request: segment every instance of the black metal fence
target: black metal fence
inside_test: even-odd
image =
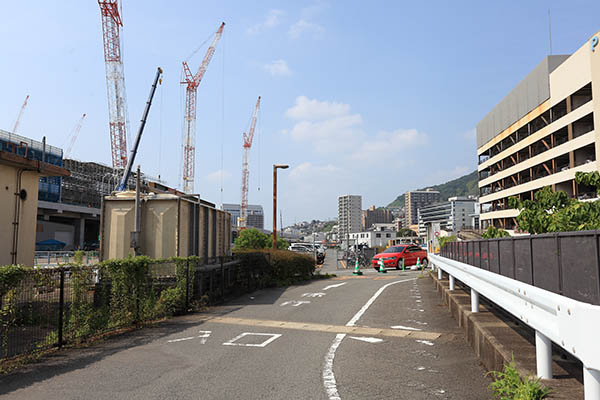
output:
[[[80,341],[86,338],[146,321],[158,319],[168,315],[186,313],[200,304],[212,304],[241,293],[251,291],[261,286],[269,262],[267,254],[256,254],[252,262],[222,258],[213,260],[214,264],[206,264],[188,260],[157,262],[149,265],[148,273],[142,276],[120,281],[108,278],[96,267],[66,267],[28,271],[23,278],[11,289],[0,293],[0,361],[17,356]]]
[[[441,252],[442,256],[493,272],[576,300],[600,306],[600,231],[578,231],[507,238],[454,242],[446,243]]]

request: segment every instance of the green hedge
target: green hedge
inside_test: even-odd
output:
[[[284,286],[311,279],[315,271],[315,262],[311,255],[285,250],[262,249],[264,250],[244,250],[236,251],[235,255],[241,258],[243,262],[246,266],[263,271],[261,285],[262,286],[270,287],[275,286]]]

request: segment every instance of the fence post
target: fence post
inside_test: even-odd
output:
[[[583,370],[584,392],[584,397],[586,400],[591,399],[596,399],[600,398],[600,371],[595,370],[587,368],[584,364]]]
[[[64,323],[63,319],[64,311],[64,280],[65,276],[64,269],[61,268],[60,273],[60,280],[59,303],[59,311],[58,342],[57,344],[60,348],[63,344],[63,327]]]
[[[552,344],[550,339],[536,330],[535,333],[536,355],[537,376],[543,379],[552,379]]]
[[[471,312],[475,313],[479,312],[479,293],[473,289],[471,287]]]
[[[225,297],[225,285],[224,266],[224,257],[220,255],[221,278],[221,296],[223,300]]]
[[[189,308],[189,302],[190,298],[189,294],[190,280],[190,276],[189,272],[190,268],[190,261],[188,258],[186,261],[186,292],[185,307],[185,311],[188,312]]]

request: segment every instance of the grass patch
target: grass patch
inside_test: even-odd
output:
[[[540,378],[534,378],[530,376],[522,377],[517,370],[515,365],[514,358],[509,364],[505,364],[502,371],[492,371],[488,373],[495,380],[489,385],[494,394],[494,399],[499,400],[535,400],[544,399],[552,390],[541,385]]]

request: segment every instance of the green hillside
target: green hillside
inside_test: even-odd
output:
[[[478,195],[478,183],[477,170],[469,174],[445,183],[433,186],[429,186],[427,187],[440,192],[441,201],[445,201],[450,197],[459,196]],[[400,194],[393,202],[388,205],[388,207],[404,207],[404,194]],[[427,188],[421,188],[420,190],[424,190]]]

